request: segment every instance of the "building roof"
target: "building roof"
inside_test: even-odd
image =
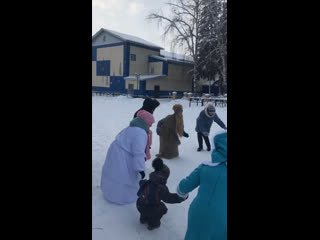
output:
[[[160,53],[161,56],[172,59],[176,60],[180,60],[193,61],[193,58],[189,56],[184,55],[175,53],[174,52],[170,52],[163,50],[161,50]]]
[[[166,75],[140,75],[140,81],[152,79],[159,78],[163,78],[168,76]],[[137,80],[137,77],[134,75],[130,76],[124,77],[125,80]]]
[[[186,60],[182,60],[174,59],[169,57],[165,57],[156,55],[151,55],[150,58],[157,59],[163,61],[165,61],[169,63],[178,64],[193,64],[193,61]]]
[[[128,42],[136,43],[142,45],[154,48],[161,49],[165,49],[163,48],[145,40],[138,37],[126,34],[120,33],[115,31],[102,28],[97,32],[97,33],[92,36],[92,40],[96,39],[102,32],[106,32],[115,37],[118,38],[123,41]]]

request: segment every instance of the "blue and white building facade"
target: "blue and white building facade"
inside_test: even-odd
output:
[[[137,37],[105,29],[100,29],[92,38],[92,91],[115,92],[120,93],[154,97],[167,96],[174,91],[180,93],[192,91],[192,76],[189,71],[194,67],[192,61],[183,60],[165,56],[163,48],[154,44]]]

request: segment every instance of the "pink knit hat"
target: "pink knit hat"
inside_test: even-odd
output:
[[[155,121],[153,115],[147,111],[143,110],[141,110],[137,113],[137,117],[139,117],[145,122],[146,122],[149,127],[151,127],[151,126]]]

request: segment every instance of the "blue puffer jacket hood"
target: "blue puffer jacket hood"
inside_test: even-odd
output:
[[[219,131],[221,132],[217,132],[213,138],[213,150],[211,155],[211,159],[213,163],[223,162],[227,161],[227,131]]]

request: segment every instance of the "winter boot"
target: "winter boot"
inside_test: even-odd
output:
[[[149,228],[147,229],[151,231],[152,230],[160,227],[160,223],[157,225],[151,225],[149,224],[147,228]]]
[[[140,217],[140,223],[142,224],[147,223],[147,219],[143,217]]]

